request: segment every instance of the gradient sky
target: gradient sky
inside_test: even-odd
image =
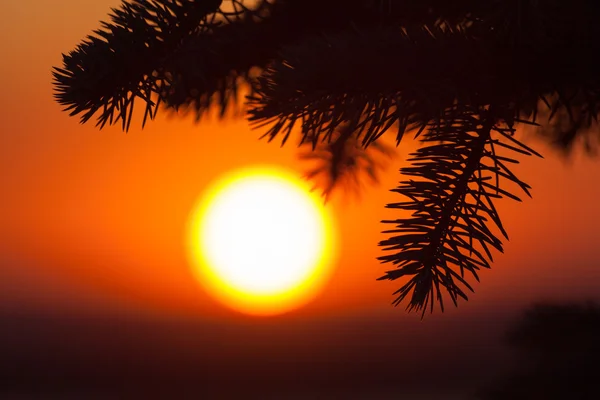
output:
[[[203,293],[190,272],[184,248],[185,223],[192,206],[207,184],[232,168],[267,162],[301,171],[294,148],[258,140],[260,132],[250,130],[245,120],[208,120],[196,125],[191,117],[162,115],[142,131],[138,120],[127,135],[117,126],[98,131],[92,124],[80,125],[78,119],[68,117],[52,99],[51,68],[61,64],[61,53],[68,52],[106,16],[110,8],[120,1],[27,0],[0,2],[0,164],[0,296],[1,354],[9,350],[15,360],[27,360],[30,343],[60,343],[60,326],[33,332],[42,322],[15,323],[20,315],[47,316],[62,321],[67,317],[116,321],[140,318],[154,321],[154,330],[167,339],[173,332],[200,332],[205,341],[177,345],[181,354],[202,354],[212,361],[219,359],[226,372],[228,359],[240,359],[240,372],[257,357],[276,360],[289,358],[287,350],[314,362],[315,357],[329,357],[331,364],[362,376],[364,357],[377,357],[375,368],[386,369],[397,359],[415,360],[424,352],[432,359],[445,349],[439,341],[441,331],[454,350],[490,347],[493,335],[486,339],[475,332],[500,332],[499,321],[533,301],[543,299],[580,299],[598,296],[600,285],[600,247],[597,176],[600,171],[599,161],[577,153],[567,161],[539,141],[528,141],[547,158],[523,160],[517,175],[533,187],[533,198],[522,203],[502,202],[498,207],[510,238],[503,255],[496,255],[492,270],[483,272],[470,301],[444,314],[436,313],[420,322],[418,316],[389,306],[397,284],[374,281],[387,268],[378,262],[381,219],[395,216],[382,206],[398,197],[387,190],[397,185],[402,159],[413,145],[403,146],[378,186],[367,188],[361,199],[343,199],[339,192],[331,204],[341,236],[341,254],[332,279],[316,300],[291,314],[266,320],[241,316],[224,308]],[[226,353],[201,353],[198,346],[214,347],[218,342],[231,350]],[[167,329],[161,321],[185,321]],[[241,341],[235,338],[238,332],[245,332]],[[306,370],[318,368],[306,361]],[[227,344],[235,341],[234,352]],[[415,339],[420,345],[406,344]]]

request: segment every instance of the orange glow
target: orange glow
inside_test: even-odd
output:
[[[218,305],[199,286],[191,271],[184,233],[195,201],[219,177],[244,166],[261,164],[278,165],[299,174],[308,168],[298,157],[293,135],[283,148],[258,138],[265,133],[264,129],[253,131],[243,118],[217,118],[218,111],[194,124],[194,115],[160,110],[156,119],[141,129],[142,106],[138,108],[129,134],[123,133],[119,125],[97,130],[94,120],[82,126],[77,117],[69,117],[53,99],[50,69],[63,63],[61,53],[68,53],[105,18],[111,7],[119,7],[121,0],[61,0],[57,1],[0,1],[0,36],[11,40],[0,41],[0,80],[3,90],[0,100],[0,307],[28,307],[61,311],[73,307],[104,312],[127,309],[162,315],[213,318],[223,321],[246,319],[245,315]],[[544,155],[545,159],[517,157],[522,163],[514,168],[517,176],[532,186],[533,199],[498,201],[497,208],[511,241],[505,241],[505,254],[494,254],[493,270],[480,272],[481,283],[471,282],[476,292],[456,310],[448,306],[446,313],[454,316],[478,309],[497,310],[508,305],[545,298],[596,293],[599,282],[600,215],[598,211],[600,162],[578,150],[567,162],[549,149],[546,142],[532,138],[526,142]],[[391,265],[381,265],[376,258],[384,254],[377,243],[388,236],[380,232],[391,227],[379,221],[410,216],[384,206],[404,199],[390,190],[407,177],[398,172],[417,145],[405,137],[397,150],[398,157],[380,177],[380,185],[365,187],[360,199],[336,190],[326,208],[334,217],[339,238],[336,265],[326,286],[314,299],[285,316],[293,319],[320,315],[391,313],[401,319],[405,314],[402,307],[391,309],[392,294],[403,282],[376,281]],[[430,318],[449,318],[435,312]],[[393,128],[384,137],[396,137]]]
[[[253,167],[241,169],[227,175],[207,190],[198,203],[191,215],[188,227],[188,252],[195,275],[199,281],[210,294],[233,309],[252,315],[269,315],[280,314],[298,307],[314,298],[331,274],[335,250],[335,237],[331,219],[322,206],[322,201],[308,190],[307,183],[279,168]]]

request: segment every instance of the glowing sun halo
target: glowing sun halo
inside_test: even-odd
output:
[[[227,176],[207,191],[199,202],[191,216],[188,235],[190,256],[197,278],[210,294],[230,307],[245,313],[260,315],[280,314],[295,308],[309,301],[324,284],[329,275],[333,258],[335,241],[330,218],[324,209],[320,199],[308,191],[307,184],[294,176],[279,169],[258,167],[239,170]]]

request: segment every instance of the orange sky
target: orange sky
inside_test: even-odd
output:
[[[184,225],[195,200],[211,180],[233,168],[266,162],[301,170],[302,166],[295,161],[295,149],[257,140],[260,133],[251,131],[245,121],[206,121],[197,126],[188,118],[167,118],[164,113],[142,131],[138,122],[127,135],[117,126],[98,131],[92,124],[80,125],[77,118],[69,118],[52,99],[51,67],[60,65],[61,53],[69,51],[120,1],[28,0],[0,3],[0,88],[0,250],[0,309],[109,310],[117,308],[171,315],[220,317],[232,314],[204,295],[190,273],[184,250]],[[584,297],[596,292],[600,284],[600,246],[598,200],[600,189],[594,184],[600,171],[600,162],[579,155],[567,164],[539,143],[546,160],[524,160],[518,176],[533,186],[534,199],[520,204],[505,202],[499,208],[511,239],[504,255],[498,255],[491,271],[484,271],[471,301],[447,314],[455,315],[507,304],[522,304],[542,297]],[[335,274],[323,293],[312,303],[297,311],[296,315],[381,313],[393,318],[404,318],[403,310],[390,308],[391,294],[398,284],[374,281],[386,269],[374,259],[381,253],[376,244],[382,237],[380,220],[394,216],[382,207],[397,197],[387,191],[395,186],[405,149],[400,147],[398,160],[389,168],[378,187],[369,187],[361,200],[341,201],[339,194],[331,204],[341,235],[341,252]]]

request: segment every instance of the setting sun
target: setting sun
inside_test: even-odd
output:
[[[259,315],[279,314],[298,307],[313,298],[329,276],[334,252],[334,238],[330,219],[318,197],[310,193],[305,183],[292,174],[273,168],[250,168],[240,170],[220,180],[202,196],[191,216],[188,233],[190,254],[194,272],[201,284],[216,298],[230,307],[245,313]]]

